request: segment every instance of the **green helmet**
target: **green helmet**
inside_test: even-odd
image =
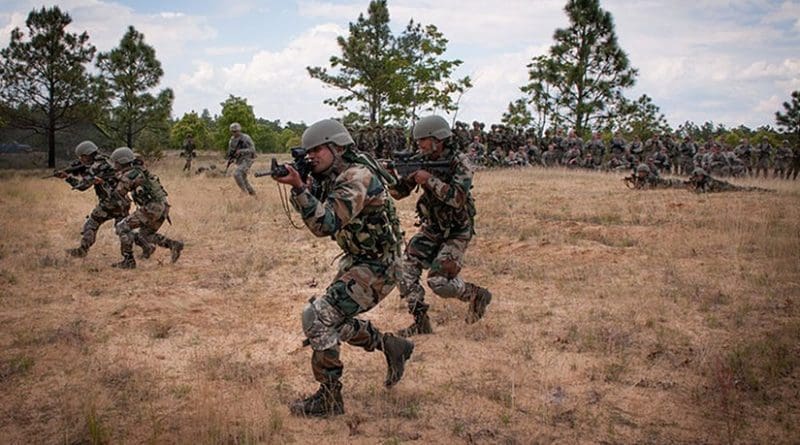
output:
[[[707,176],[707,172],[703,169],[698,167],[699,168],[695,168],[692,173],[692,176]]]
[[[345,127],[338,121],[331,119],[326,119],[317,122],[308,127],[304,132],[301,139],[301,144],[302,148],[308,150],[326,143],[331,142],[343,147],[354,143],[354,141]]]
[[[450,127],[446,120],[440,116],[432,115],[420,119],[414,126],[412,131],[413,139],[416,140],[428,137],[434,137],[439,140],[443,140],[451,136],[452,134]]]
[[[229,129],[231,131],[241,131],[241,126],[239,123],[235,122],[230,124]]]
[[[643,164],[639,164],[636,169],[637,173],[642,173],[644,172],[649,174],[650,172],[651,174],[651,170],[648,165],[641,163]]]
[[[75,149],[75,154],[79,157],[85,155],[90,155],[95,153],[98,151],[98,147],[91,141],[87,140],[78,144]]]
[[[135,161],[135,154],[130,148],[126,147],[119,147],[113,151],[110,158],[113,162],[121,164],[126,164]]]

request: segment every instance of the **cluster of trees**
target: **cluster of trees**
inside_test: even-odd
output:
[[[70,33],[65,29],[73,20],[56,6],[31,11],[26,20],[27,33],[17,27],[12,31],[9,45],[0,52],[0,113],[9,124],[45,135],[48,146],[48,166],[55,167],[56,133],[81,123],[91,122],[112,141],[146,151],[163,143],[168,130],[173,98],[171,89],[153,92],[163,74],[160,62],[156,59],[154,49],[144,42],[144,36],[131,26],[117,47],[94,58],[97,50],[89,41],[88,33]],[[89,67],[94,59],[97,74],[91,73]]]
[[[212,117],[208,110],[187,113],[175,122],[171,118],[174,95],[170,88],[156,90],[164,73],[153,49],[136,29],[130,26],[117,47],[98,55],[86,32],[78,34],[65,31],[72,18],[56,6],[31,11],[26,21],[27,31],[13,29],[9,45],[0,51],[0,124],[27,129],[47,137],[49,165],[54,166],[56,133],[78,124],[90,122],[112,142],[134,148],[145,155],[158,156],[162,146],[178,147],[190,132],[200,149],[222,149],[227,145],[229,124],[238,121],[262,151],[279,152],[297,144],[306,125],[258,119],[245,98],[231,96],[221,103],[221,115]],[[501,122],[514,129],[533,129],[541,136],[546,129],[569,127],[585,138],[596,130],[607,134],[616,131],[646,139],[655,134],[673,131],[658,107],[647,94],[630,101],[623,92],[634,85],[638,73],[618,43],[611,14],[600,7],[599,0],[568,0],[564,9],[570,23],[566,28],[556,30],[548,53],[534,57],[528,65],[529,82],[520,88],[523,96],[509,104]],[[413,20],[396,36],[391,30],[387,0],[371,0],[366,12],[349,25],[349,35],[337,38],[341,54],[330,57],[328,67],[307,67],[308,75],[343,93],[324,101],[342,113],[345,125],[411,125],[421,113],[436,112],[457,115],[461,97],[473,86],[469,77],[454,79],[454,72],[463,62],[444,58],[448,41],[435,25],[424,25]],[[753,137],[765,133],[778,135],[771,127],[729,129],[711,122],[699,126],[688,121],[674,130],[700,139]],[[793,92],[791,101],[784,103],[784,113],[776,112],[776,124],[800,142],[800,92]]]

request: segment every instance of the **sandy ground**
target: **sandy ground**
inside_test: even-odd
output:
[[[281,208],[278,189],[270,179],[251,179],[259,195],[254,199],[240,193],[231,178],[181,175],[181,161],[173,156],[153,166],[169,193],[174,224],[161,231],[187,244],[179,263],[169,264],[169,251],[161,249],[131,272],[110,268],[120,253],[111,223],[103,226],[87,259],[69,259],[63,250],[77,245],[83,220],[95,203],[93,192],[77,193],[57,179],[39,180],[35,174],[0,172],[0,435],[2,443],[388,443],[797,443],[800,436],[800,184],[773,180],[736,180],[773,189],[777,193],[734,193],[700,196],[682,190],[632,191],[625,188],[620,175],[535,169],[482,171],[476,174],[477,234],[469,248],[463,277],[490,288],[495,295],[486,318],[473,326],[463,323],[467,305],[428,294],[435,334],[414,338],[416,348],[403,380],[392,390],[383,389],[384,356],[343,346],[345,415],[326,420],[291,417],[286,404],[317,389],[310,372],[310,350],[301,348],[300,311],[309,297],[321,294],[335,273],[338,250],[334,242],[291,227]],[[411,320],[396,291],[365,316],[387,332],[406,326]],[[407,238],[415,232],[413,198],[398,203]],[[269,157],[260,156],[255,169],[266,167]],[[195,167],[211,161],[201,157]]]

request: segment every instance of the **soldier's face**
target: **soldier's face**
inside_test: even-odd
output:
[[[307,151],[306,156],[311,164],[313,173],[321,173],[327,170],[332,166],[334,159],[333,148],[331,148],[326,144],[322,144]]]
[[[93,160],[93,157],[90,155],[80,155],[79,158],[80,162],[85,165],[89,165],[92,164]]]
[[[417,140],[417,144],[421,153],[427,157],[437,157],[441,152],[441,148],[443,147],[443,143],[439,141],[432,137],[426,137]]]

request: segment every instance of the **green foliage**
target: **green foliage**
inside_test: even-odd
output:
[[[393,122],[402,123],[416,118],[419,111],[439,109],[446,111],[455,111],[459,105],[456,98],[472,85],[469,76],[455,81],[449,78],[462,61],[441,59],[448,41],[434,25],[422,25],[411,20],[400,36],[393,35],[389,26],[390,19],[386,0],[372,0],[369,5],[366,17],[361,13],[355,23],[349,23],[349,36],[336,39],[342,55],[330,57],[330,68],[320,67],[307,67],[308,75],[345,92],[341,97],[325,99],[325,103],[335,107],[339,111],[346,112],[350,104],[355,102],[359,113],[364,115],[370,124],[384,125]]]
[[[525,129],[532,123],[533,117],[527,107],[527,102],[523,99],[518,99],[517,101],[508,103],[508,110],[502,116],[501,122],[505,125],[514,129]]]
[[[114,140],[131,148],[138,148],[137,139],[146,130],[156,131],[157,128],[164,127],[171,113],[174,96],[171,89],[164,89],[154,96],[150,91],[158,85],[163,74],[161,64],[156,57],[154,48],[144,42],[144,36],[131,26],[123,37],[119,46],[106,53],[98,54],[97,66],[100,71],[102,81],[101,86],[106,97],[104,110],[97,124]]]
[[[197,149],[202,150],[211,149],[213,146],[211,133],[205,120],[204,120],[193,111],[186,114],[176,123],[172,127],[170,133],[170,146],[174,148],[181,148],[187,135],[192,134],[194,137],[194,141]]]
[[[630,101],[626,99],[622,99],[618,104],[615,116],[607,121],[609,130],[617,130],[627,135],[632,135],[638,137],[642,140],[646,140],[657,134],[667,133],[671,133],[671,129],[664,115],[660,112],[660,108],[653,103],[651,98],[644,94],[634,101]]]
[[[12,30],[9,46],[0,51],[0,99],[3,103],[2,111],[6,119],[15,126],[46,134],[48,143],[48,167],[55,168],[55,133],[93,116],[97,111],[94,105],[97,97],[92,77],[88,74],[85,65],[91,62],[97,49],[89,43],[89,35],[85,32],[79,35],[67,32],[66,28],[72,21],[70,16],[56,6],[31,11],[26,19],[27,35],[18,28]]]
[[[611,14],[600,8],[599,0],[569,0],[565,8],[570,24],[567,28],[557,29],[554,34],[554,43],[547,56],[538,56],[528,65],[530,83],[521,89],[529,95],[529,99],[544,120],[542,127],[548,122],[558,125],[562,122],[574,128],[579,135],[586,136],[590,131],[601,127],[604,121],[613,116],[614,111],[623,99],[622,90],[633,85],[638,71],[631,67],[626,53],[619,47]]]
[[[257,133],[257,125],[252,106],[248,104],[246,99],[233,95],[229,95],[227,99],[221,103],[222,109],[221,114],[217,120],[216,125],[216,131],[213,137],[213,143],[216,148],[223,151],[227,150],[230,134],[229,125],[235,122],[241,125],[242,132],[250,135],[253,139],[257,149],[261,148],[256,141],[261,139]]]
[[[796,143],[800,143],[800,91],[795,91],[791,93],[791,102],[783,102],[784,114],[779,111],[775,113],[776,124],[787,132],[795,135],[796,139]]]

